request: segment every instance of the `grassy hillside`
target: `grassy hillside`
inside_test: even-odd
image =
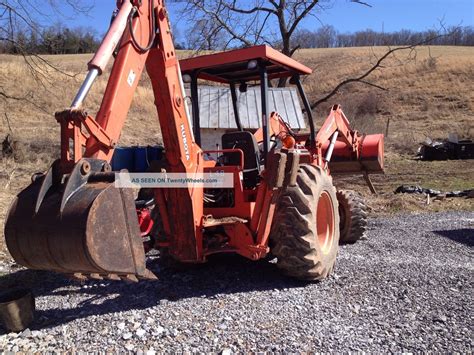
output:
[[[357,189],[366,196],[375,213],[455,209],[465,209],[474,210],[474,200],[450,199],[426,204],[426,197],[393,194],[394,189],[401,184],[419,184],[423,186],[447,191],[474,188],[474,161],[421,162],[412,160],[419,143],[427,138],[446,138],[449,132],[457,133],[461,137],[474,137],[474,47],[425,47],[414,52],[406,51],[399,52],[369,77],[368,81],[387,89],[382,90],[359,83],[347,86],[327,103],[317,110],[318,123],[322,122],[332,103],[341,103],[346,114],[352,121],[353,126],[366,133],[384,132],[389,134],[386,138],[386,174],[372,177],[380,196],[371,196],[360,177],[338,179],[337,183],[340,187]],[[384,54],[387,48],[352,48],[348,49],[324,49],[299,51],[297,58],[315,70],[313,75],[305,81],[306,89],[313,100],[322,97],[341,81],[365,72],[375,61],[375,57]]]
[[[427,206],[422,198],[411,196],[393,196],[393,189],[403,183],[420,183],[428,187],[453,190],[473,187],[474,161],[462,161],[427,163],[410,160],[419,142],[427,137],[444,138],[451,131],[463,136],[474,136],[474,47],[432,47],[420,49],[416,52],[400,52],[386,63],[383,68],[373,73],[367,80],[385,88],[384,91],[362,84],[353,84],[344,88],[332,100],[315,111],[320,125],[332,103],[340,103],[355,127],[368,133],[381,132],[389,131],[386,141],[387,173],[373,178],[380,195],[375,197],[369,194],[360,177],[337,181],[340,186],[355,187],[369,198],[374,212],[390,212],[406,210],[473,209],[472,200],[455,199],[433,203]],[[84,76],[89,55],[45,57],[53,64],[59,66],[67,76],[39,63],[42,72],[35,74],[22,58],[2,55],[0,59],[0,87],[12,96],[25,97],[34,104],[21,100],[0,100],[0,140],[9,134],[15,139],[15,157],[2,157],[0,172],[0,227],[2,231],[6,210],[13,196],[29,182],[32,173],[46,169],[59,153],[59,128],[52,113],[69,105]],[[356,76],[369,68],[377,56],[385,52],[386,48],[349,48],[343,49],[300,50],[295,57],[314,70],[314,74],[306,78],[304,84],[311,99],[315,100],[331,90],[337,83],[346,78]],[[145,77],[138,90],[120,141],[121,145],[161,143],[160,129],[157,123],[153,97],[149,81]],[[96,112],[108,79],[106,74],[96,84],[86,102],[87,111]]]

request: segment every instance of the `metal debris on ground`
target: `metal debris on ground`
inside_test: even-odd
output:
[[[395,193],[425,194],[431,197],[437,196],[450,197],[463,197],[474,198],[474,189],[471,189],[460,191],[443,192],[439,190],[424,188],[418,185],[411,186],[409,185],[400,185],[395,191]]]
[[[456,134],[450,134],[448,139],[441,141],[428,138],[424,142],[420,143],[421,145],[418,150],[417,156],[421,160],[429,161],[438,160],[446,160],[450,159],[454,160],[465,159],[474,159],[474,141],[470,139],[460,140]]]
[[[6,330],[14,332],[20,332],[26,329],[34,321],[35,301],[32,293],[30,289],[17,288],[9,289],[1,293],[0,294],[0,322]]]

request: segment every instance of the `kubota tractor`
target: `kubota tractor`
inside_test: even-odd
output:
[[[32,269],[52,270],[80,278],[137,280],[156,278],[145,266],[145,250],[156,248],[182,263],[203,263],[209,255],[219,253],[236,253],[252,260],[263,259],[270,253],[277,258],[277,266],[289,275],[308,280],[317,280],[327,277],[334,268],[340,236],[340,213],[343,220],[341,226],[346,240],[356,239],[363,228],[360,201],[350,193],[336,192],[330,173],[378,173],[383,171],[383,135],[363,135],[351,129],[347,119],[339,106],[334,106],[322,126],[316,130],[310,106],[299,77],[312,74],[309,68],[267,46],[259,46],[197,57],[178,62],[173,44],[167,13],[162,0],[118,0],[119,10],[97,53],[89,64],[89,72],[70,108],[55,115],[61,127],[61,156],[45,174],[35,174],[32,182],[13,202],[7,217],[5,233],[8,250],[18,263]],[[166,157],[153,165],[152,172],[183,173],[187,176],[210,172],[231,174],[233,185],[226,189],[207,188],[194,184],[177,187],[158,187],[142,191],[137,201],[131,189],[115,187],[116,174],[109,165],[140,77],[146,69],[152,83]],[[223,134],[219,151],[203,151],[200,146],[200,124],[197,88],[201,79],[230,86],[236,130]],[[296,86],[307,116],[310,132],[303,134],[294,132],[279,113],[268,111],[268,81],[286,76]],[[259,84],[261,91],[261,128],[252,133],[240,123],[236,86]],[[114,51],[116,56],[101,106],[94,118],[81,106],[95,79],[102,74]],[[183,77],[191,83],[192,118],[188,113]],[[338,195],[342,205],[338,209]]]

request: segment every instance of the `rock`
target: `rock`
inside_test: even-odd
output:
[[[28,328],[26,329],[19,335],[23,338],[27,338],[32,337],[32,333],[30,329]]]
[[[413,312],[408,312],[406,316],[407,318],[411,320],[415,320],[416,318],[416,314]]]
[[[413,214],[369,219],[368,240],[340,247],[337,264],[337,276],[315,283],[301,282],[282,276],[275,265],[264,262],[253,263],[240,258],[210,260],[209,264],[183,271],[161,268],[152,255],[147,265],[155,272],[160,274],[160,282],[132,284],[88,281],[88,289],[52,273],[34,273],[31,286],[37,290],[38,317],[35,325],[43,329],[31,331],[30,338],[17,333],[5,334],[0,330],[0,352],[11,353],[14,348],[22,353],[38,353],[133,352],[154,355],[164,353],[310,353],[315,351],[325,353],[361,352],[366,353],[471,353],[473,344],[471,339],[472,247],[467,242],[474,218],[474,213],[461,212]],[[29,274],[18,273],[20,283]],[[0,277],[0,290],[6,281]],[[170,278],[179,273],[180,277]]]
[[[163,333],[164,331],[165,333],[165,328],[161,326],[157,326],[154,331],[157,335],[158,333],[158,335]]]
[[[131,339],[133,336],[134,335],[130,332],[127,332],[122,335],[122,339],[127,340]]]
[[[356,304],[354,304],[350,306],[351,309],[354,313],[359,314],[361,306],[360,308],[360,305]]]

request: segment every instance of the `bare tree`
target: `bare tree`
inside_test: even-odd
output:
[[[198,43],[202,45],[197,49],[203,49],[202,44],[219,43],[219,47],[214,49],[225,49],[230,46],[243,47],[259,44],[269,44],[280,49],[283,54],[291,57],[299,47],[298,40],[298,32],[304,19],[312,17],[317,21],[317,14],[332,5],[332,1],[310,0],[253,0],[249,1],[229,0],[174,0],[178,2],[185,2],[185,6],[182,12],[190,22],[200,25],[193,29],[193,43]],[[345,1],[371,6],[360,0],[347,0]],[[277,85],[281,87],[286,85],[286,79],[282,77]]]
[[[212,50],[217,48],[221,48],[226,46],[226,39],[225,35],[218,35],[223,31],[218,27],[220,26],[216,26],[212,18],[210,19],[204,19],[198,20],[194,23],[192,31],[189,32],[188,37],[188,44],[194,43],[194,46],[198,51],[203,50]]]
[[[230,45],[235,46],[248,46],[265,43],[280,47],[281,52],[291,57],[299,47],[293,40],[303,20],[309,17],[317,18],[317,14],[332,5],[332,1],[310,0],[253,0],[249,1],[229,0],[174,0],[186,3],[182,13],[193,23],[200,23],[204,20],[208,29],[201,40],[210,40],[203,37],[218,37],[225,40],[223,44],[224,49]],[[350,2],[371,6],[364,2],[358,0],[346,0]],[[271,25],[278,24],[277,28]]]
[[[253,0],[249,1],[229,0],[174,0],[187,3],[182,12],[192,21],[196,21],[200,25],[192,29],[199,36],[193,38],[194,43],[206,43],[206,49],[226,49],[229,45],[236,46],[251,46],[256,44],[265,43],[280,47],[282,53],[291,57],[300,46],[313,47],[333,47],[340,41],[352,46],[358,43],[357,35],[363,36],[365,46],[368,39],[376,46],[376,32],[369,30],[345,36],[340,36],[332,26],[323,26],[310,38],[310,32],[301,27],[302,21],[309,16],[317,19],[317,13],[332,5],[332,1],[310,0]],[[377,70],[382,69],[387,60],[394,57],[396,52],[409,50],[408,56],[402,65],[407,63],[416,58],[416,50],[418,46],[434,44],[442,38],[451,37],[456,37],[457,42],[462,42],[463,34],[459,27],[451,27],[448,31],[441,20],[441,29],[437,31],[427,32],[417,38],[409,31],[400,31],[395,34],[402,37],[398,42],[406,44],[393,48],[389,47],[387,51],[379,57],[374,56],[375,60],[368,70],[356,76],[343,80],[323,97],[314,101],[310,107],[314,109],[338,93],[341,88],[350,83],[362,83],[382,90],[386,89],[368,80],[371,74]],[[351,2],[371,7],[370,4],[361,0],[347,0]],[[216,48],[213,38],[219,38],[222,44],[220,48]],[[286,86],[286,79],[280,79],[278,86]],[[279,24],[277,32],[270,30],[275,23]],[[207,30],[195,31],[201,27]]]
[[[46,27],[50,26],[56,21],[58,17],[67,18],[66,12],[71,12],[75,14],[85,14],[90,11],[91,5],[84,5],[84,1],[78,0],[67,0],[63,1],[55,0],[0,0],[0,45],[14,47],[16,53],[22,56],[32,75],[39,83],[43,84],[43,81],[48,81],[48,70],[52,69],[58,71],[67,76],[74,76],[62,71],[56,66],[44,58],[29,51],[29,45],[25,38],[37,38],[43,35],[42,30]],[[20,97],[6,92],[0,81],[0,99],[9,100],[20,100],[35,104],[30,94]]]

